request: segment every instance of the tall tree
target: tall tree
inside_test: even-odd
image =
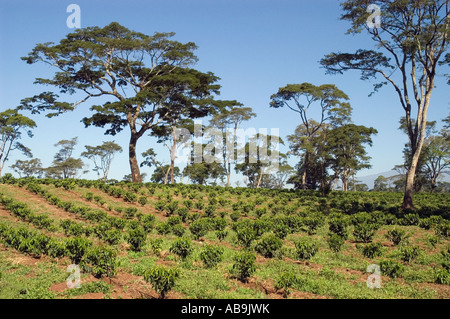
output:
[[[351,113],[351,106],[347,101],[349,100],[348,96],[334,85],[330,84],[326,84],[318,86],[308,83],[290,84],[279,89],[277,93],[272,95],[270,106],[274,108],[278,108],[286,106],[293,111],[299,114],[304,128],[306,138],[310,144],[316,132],[321,129],[323,125],[328,124],[338,125],[340,123],[344,123],[348,120]],[[308,173],[313,163],[310,152],[307,148],[303,155],[302,176],[302,189],[308,188]],[[318,104],[320,117],[317,121],[309,118],[309,111],[312,106]]]
[[[341,178],[343,191],[347,191],[350,178],[355,176],[356,172],[364,168],[370,168],[371,166],[369,162],[370,158],[367,154],[365,147],[366,144],[372,147],[372,142],[371,135],[378,133],[374,128],[369,128],[352,124],[347,124],[342,126],[335,128],[329,132],[327,142],[329,151],[333,156],[332,168]]]
[[[267,135],[258,133],[254,136],[250,137],[248,142],[245,144],[244,149],[245,155],[243,160],[238,162],[235,166],[235,171],[243,174],[248,180],[248,187],[255,188],[261,187],[264,177],[269,174],[275,174],[271,169],[275,162],[278,168],[277,172],[279,172],[280,166],[280,162],[286,165],[285,161],[287,155],[278,151],[278,144],[284,144],[283,140],[277,136],[273,135]],[[283,170],[288,168],[283,166]]]
[[[116,153],[123,151],[121,146],[112,141],[107,141],[109,142],[104,142],[100,145],[96,146],[85,145],[86,151],[80,155],[93,161],[94,165],[94,170],[100,178],[100,173],[102,173],[102,177],[103,181],[106,181],[109,173],[112,161]]]
[[[51,178],[63,179],[70,178],[75,178],[83,167],[84,165],[83,160],[74,158],[72,156],[74,149],[78,142],[76,137],[69,140],[61,140],[53,146],[60,148],[54,157],[53,165],[45,169],[47,176]]]
[[[0,113],[0,177],[4,166],[9,157],[10,153],[15,150],[21,150],[26,156],[31,157],[32,155],[30,149],[23,145],[19,141],[23,132],[27,133],[29,137],[33,137],[31,130],[36,127],[36,123],[29,118],[21,114],[15,109],[8,109]]]
[[[79,105],[95,97],[112,98],[102,105],[94,105],[90,108],[95,114],[82,120],[86,126],[109,127],[104,134],[116,135],[126,127],[131,131],[128,149],[132,179],[135,183],[141,181],[140,173],[136,150],[138,140],[150,129],[161,122],[170,114],[185,106],[185,103],[173,103],[182,96],[193,106],[198,105],[197,109],[203,114],[212,103],[212,94],[218,94],[219,85],[214,83],[219,79],[211,73],[204,73],[188,68],[198,60],[193,52],[197,48],[193,42],[183,43],[171,40],[175,33],[156,33],[152,36],[129,30],[118,23],[114,22],[102,28],[92,27],[78,29],[61,40],[59,44],[50,43],[38,44],[28,56],[21,58],[28,63],[44,62],[57,70],[52,79],[37,78],[35,83],[53,86],[60,89],[60,93],[67,94],[79,93],[84,96],[74,103],[61,102],[58,95],[52,92],[47,92],[22,100],[21,108],[37,113],[44,111],[51,111],[47,116],[54,116],[69,110],[73,110]]]
[[[363,0],[348,0],[341,4],[344,13],[340,19],[350,21],[351,27],[347,33],[359,33],[364,29],[371,37],[379,51],[361,49],[353,53],[332,53],[327,55],[321,60],[321,64],[326,68],[327,73],[340,74],[348,70],[357,70],[361,72],[361,79],[381,78],[381,82],[375,83],[374,92],[388,84],[394,88],[405,114],[408,135],[411,147],[411,161],[408,167],[402,208],[414,208],[413,201],[413,194],[415,173],[424,142],[428,111],[433,90],[435,86],[435,79],[441,60],[445,58],[445,53],[448,49],[449,33],[449,0],[375,0],[371,1]],[[367,22],[371,13],[366,10],[369,4],[380,6],[381,24],[373,29]],[[415,120],[413,112],[414,104],[416,109]]]
[[[243,121],[247,121],[256,116],[256,114],[252,112],[252,108],[248,107],[242,107],[242,104],[236,102],[235,104],[228,108],[222,109],[221,111],[214,115],[210,122],[211,126],[220,129],[223,135],[223,145],[227,145],[223,149],[223,160],[224,166],[227,176],[227,187],[231,187],[231,165],[236,163],[237,158],[236,151],[238,146],[237,143],[238,131]]]
[[[20,178],[25,177],[30,177],[35,176],[39,178],[42,176],[44,170],[43,169],[41,161],[37,158],[33,158],[33,159],[22,161],[23,160],[18,160],[10,167],[17,173],[18,173]]]

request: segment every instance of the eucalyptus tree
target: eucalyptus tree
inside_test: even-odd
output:
[[[348,96],[334,85],[330,84],[326,84],[318,86],[308,83],[303,83],[299,84],[290,84],[279,89],[277,93],[271,96],[270,106],[274,108],[280,108],[285,106],[299,114],[304,129],[304,133],[307,143],[311,144],[315,134],[326,124],[339,125],[346,123],[349,119],[351,112],[351,107],[348,101]],[[310,168],[313,164],[311,149],[305,148],[302,157],[303,164],[300,169],[302,170],[301,184],[303,189],[308,188],[308,176]],[[319,119],[311,119],[309,113],[313,107],[318,107]]]
[[[23,60],[30,64],[41,62],[46,64],[55,70],[53,78],[37,78],[35,83],[56,87],[63,94],[76,94],[77,102],[71,103],[62,101],[57,93],[47,91],[21,101],[21,108],[36,113],[48,111],[48,118],[65,112],[74,110],[80,105],[94,98],[101,98],[107,101],[100,105],[91,104],[92,115],[82,119],[85,126],[107,127],[105,134],[115,135],[127,127],[131,133],[128,148],[129,163],[133,182],[140,182],[141,178],[136,150],[138,140],[149,130],[186,105],[177,101],[183,95],[183,102],[188,101],[192,107],[192,113],[198,112],[202,114],[209,111],[214,103],[214,95],[219,94],[218,78],[211,72],[205,73],[189,68],[198,60],[194,53],[196,46],[193,42],[182,43],[171,39],[175,33],[155,33],[151,36],[130,30],[115,21],[102,28],[98,27],[81,28],[69,34],[57,44],[51,42],[38,44]]]
[[[322,66],[331,74],[340,74],[349,70],[356,70],[361,72],[361,80],[380,79],[374,85],[374,92],[379,90],[383,85],[390,85],[395,91],[400,105],[405,113],[406,126],[412,154],[407,173],[402,208],[414,208],[413,199],[414,180],[417,166],[424,143],[428,111],[433,91],[436,85],[435,80],[439,72],[439,67],[448,64],[449,25],[450,13],[448,0],[347,0],[341,4],[344,13],[340,19],[350,21],[351,27],[347,33],[354,34],[365,32],[370,36],[376,46],[376,50],[360,49],[353,53],[331,53],[325,56],[321,61]],[[379,6],[381,17],[381,23],[376,25],[369,23],[372,12],[368,9],[369,4]]]
[[[10,153],[15,150],[19,150],[24,153],[28,157],[32,157],[31,150],[19,142],[23,132],[27,133],[29,137],[33,136],[31,129],[36,128],[36,123],[31,119],[19,113],[17,109],[8,109],[0,113],[0,177],[4,166],[9,157]]]

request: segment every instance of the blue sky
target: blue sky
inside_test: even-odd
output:
[[[403,113],[393,89],[388,86],[369,98],[373,83],[359,80],[359,74],[352,72],[342,75],[327,75],[318,62],[324,55],[333,51],[352,52],[360,48],[373,48],[373,43],[367,35],[352,36],[344,34],[349,27],[348,22],[339,20],[340,12],[339,0],[160,0],[131,1],[101,0],[82,1],[44,0],[36,1],[0,0],[0,110],[17,106],[21,99],[41,92],[49,88],[33,84],[35,77],[51,76],[51,69],[43,64],[28,65],[21,60],[37,43],[57,42],[74,30],[67,27],[66,20],[70,13],[65,12],[71,2],[81,7],[81,27],[104,26],[115,20],[129,29],[148,34],[156,32],[176,32],[174,39],[183,42],[194,41],[199,47],[196,54],[200,60],[195,67],[202,71],[210,71],[220,77],[221,99],[234,99],[253,109],[258,117],[245,123],[243,127],[268,128],[279,128],[281,137],[291,134],[300,122],[299,115],[287,109],[269,109],[270,96],[286,84],[308,82],[319,85],[331,82],[347,94],[353,107],[353,120],[355,124],[375,127],[379,133],[373,138],[374,146],[368,149],[373,168],[359,172],[359,176],[388,171],[401,162],[403,145],[408,139],[398,129],[398,122]],[[45,166],[49,166],[56,151],[54,144],[61,140],[78,136],[79,142],[75,155],[79,155],[86,145],[97,145],[104,141],[114,140],[126,150],[129,136],[126,130],[114,137],[103,135],[104,130],[90,127],[86,130],[80,120],[89,114],[90,101],[74,112],[50,120],[41,115],[32,117],[39,124],[32,139],[24,138],[22,142],[31,148],[35,157],[40,158]],[[429,120],[439,121],[449,114],[449,91],[443,74],[438,75],[428,116]],[[129,172],[128,157],[126,151],[116,157],[109,177],[119,179]],[[139,153],[153,146],[164,160],[168,158],[168,152],[148,136],[138,143]],[[22,154],[14,153],[7,164],[13,164],[16,159],[24,159]],[[86,178],[96,178],[94,172],[82,176]],[[289,161],[294,165],[298,160],[292,157]],[[144,169],[149,175],[152,169]]]

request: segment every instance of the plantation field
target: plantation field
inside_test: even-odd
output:
[[[334,192],[325,198],[312,191],[299,191],[172,185],[122,183],[114,184],[83,180],[15,179],[9,176],[0,179],[0,298],[160,298],[256,299],[289,298],[297,299],[324,298],[450,298],[450,196],[445,194],[415,194],[416,211],[400,212],[401,193],[351,192]],[[79,264],[81,271],[81,288],[68,288],[68,265]],[[380,270],[381,276],[367,272],[368,265]]]

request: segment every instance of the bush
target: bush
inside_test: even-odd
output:
[[[228,231],[224,230],[222,231],[216,231],[216,235],[219,240],[219,241],[223,241],[226,237],[228,235]]]
[[[329,229],[331,232],[336,234],[342,237],[344,240],[348,238],[347,229],[348,222],[343,218],[341,217],[336,217],[329,220]]]
[[[254,254],[247,252],[241,252],[233,257],[234,263],[230,272],[232,274],[238,278],[241,282],[247,282],[249,277],[256,271],[256,264],[255,266],[256,257]]]
[[[371,258],[377,257],[382,255],[382,245],[381,243],[377,243],[371,242],[373,243],[368,243],[368,244],[361,247],[361,251],[363,255],[367,258]]]
[[[284,289],[283,294],[284,298],[287,298],[290,293],[289,287],[290,288],[291,288],[297,284],[298,280],[298,279],[294,273],[290,272],[284,272],[280,274],[276,280],[275,285],[275,289],[279,290],[280,289]]]
[[[212,268],[222,261],[224,249],[220,246],[206,245],[203,249],[200,254],[200,258],[203,262],[207,268]]]
[[[123,193],[124,200],[128,202],[133,203],[137,201],[137,195],[134,193],[126,191],[126,192]]]
[[[92,192],[88,192],[85,194],[85,198],[89,201],[92,201],[94,197],[94,194]]]
[[[206,220],[204,219],[198,219],[190,224],[189,228],[195,239],[197,240],[204,236],[208,233],[209,228]]]
[[[173,253],[179,256],[183,259],[186,259],[193,251],[192,245],[190,241],[190,240],[183,238],[179,238],[172,244],[169,250]]]
[[[88,250],[83,258],[81,265],[85,270],[90,272],[94,277],[99,278],[106,276],[108,277],[112,277],[117,274],[116,267],[116,261],[117,253],[109,248],[105,247],[94,246]]]
[[[140,196],[138,200],[139,204],[142,204],[140,205],[145,206],[148,202],[148,201],[147,197],[143,196]]]
[[[182,237],[185,233],[186,229],[180,224],[175,224],[177,225],[172,226],[172,232],[175,236],[180,237]]]
[[[447,269],[437,269],[435,273],[435,283],[439,284],[443,284],[450,285],[450,271]]]
[[[296,251],[296,255],[299,260],[306,260],[312,258],[318,251],[318,247],[316,243],[310,239],[308,238],[303,238],[299,240],[298,240],[294,243],[295,245]]]
[[[142,248],[145,244],[147,236],[147,234],[143,228],[141,227],[136,227],[138,228],[130,229],[128,232],[127,241],[130,245],[131,250],[136,251],[136,252],[141,251]]]
[[[256,231],[250,226],[245,225],[239,227],[235,230],[236,232],[237,240],[238,244],[244,247],[245,248],[249,248],[252,242],[252,241],[256,239]]]
[[[151,283],[156,292],[159,294],[161,299],[164,299],[166,295],[175,285],[175,280],[179,277],[180,273],[179,269],[174,269],[166,268],[161,266],[157,266],[149,270],[144,273],[144,280]]]
[[[380,269],[382,274],[390,277],[391,278],[396,278],[400,277],[404,270],[404,269],[403,265],[396,261],[390,260],[383,260],[379,262]]]
[[[216,210],[216,206],[212,205],[208,205],[205,209],[205,213],[207,217],[214,217]]]
[[[76,237],[74,238],[68,239],[66,242],[66,248],[68,252],[68,256],[74,264],[79,264],[87,251],[92,244],[92,242],[85,238],[82,238]]]
[[[436,225],[436,229],[435,230],[436,236],[440,237],[441,238],[446,238],[450,237],[450,221],[446,220]]]
[[[306,230],[309,235],[312,235],[316,233],[317,229],[323,225],[324,224],[324,220],[322,216],[317,214],[316,214],[312,216],[308,216],[304,218],[303,223],[306,227]]]
[[[184,222],[186,222],[189,212],[188,208],[184,207],[180,207],[176,212],[177,215],[180,216],[181,220]]]
[[[164,211],[166,205],[165,201],[161,200],[160,200],[158,201],[157,201],[155,205],[155,209],[158,211]]]
[[[171,201],[166,207],[166,216],[170,216],[174,214],[177,210],[179,208],[179,204],[178,201]]]
[[[150,239],[149,244],[152,251],[156,256],[159,256],[162,250],[162,246],[163,240],[159,238],[155,238],[157,239]]]
[[[160,223],[156,226],[156,230],[158,234],[162,235],[166,235],[170,233],[171,231],[171,226],[166,222],[162,222],[164,223]]]
[[[372,241],[375,234],[375,228],[373,224],[365,223],[361,224],[359,224],[354,227],[353,235],[355,238],[356,242],[368,243]]]
[[[230,214],[230,217],[233,222],[237,222],[241,216],[242,215],[238,212],[234,212]]]
[[[387,232],[386,238],[392,241],[395,246],[399,245],[399,244],[407,241],[407,239],[410,235],[406,233],[406,231],[402,229],[397,228],[393,228]]]
[[[283,242],[281,239],[276,236],[272,234],[269,234],[261,239],[255,246],[255,250],[262,255],[267,258],[273,258],[275,252],[281,249]]]
[[[343,244],[344,246],[345,240],[342,236],[341,236],[335,233],[330,233],[327,240],[328,245],[331,250],[336,253],[340,251],[341,251]]]
[[[418,225],[420,221],[420,218],[418,214],[416,213],[412,214],[412,213],[408,214],[405,214],[399,221],[400,224],[402,225],[409,226]]]
[[[405,262],[409,263],[413,260],[417,258],[420,252],[420,250],[418,247],[414,246],[401,246],[399,252],[400,252],[401,260],[403,260]]]

